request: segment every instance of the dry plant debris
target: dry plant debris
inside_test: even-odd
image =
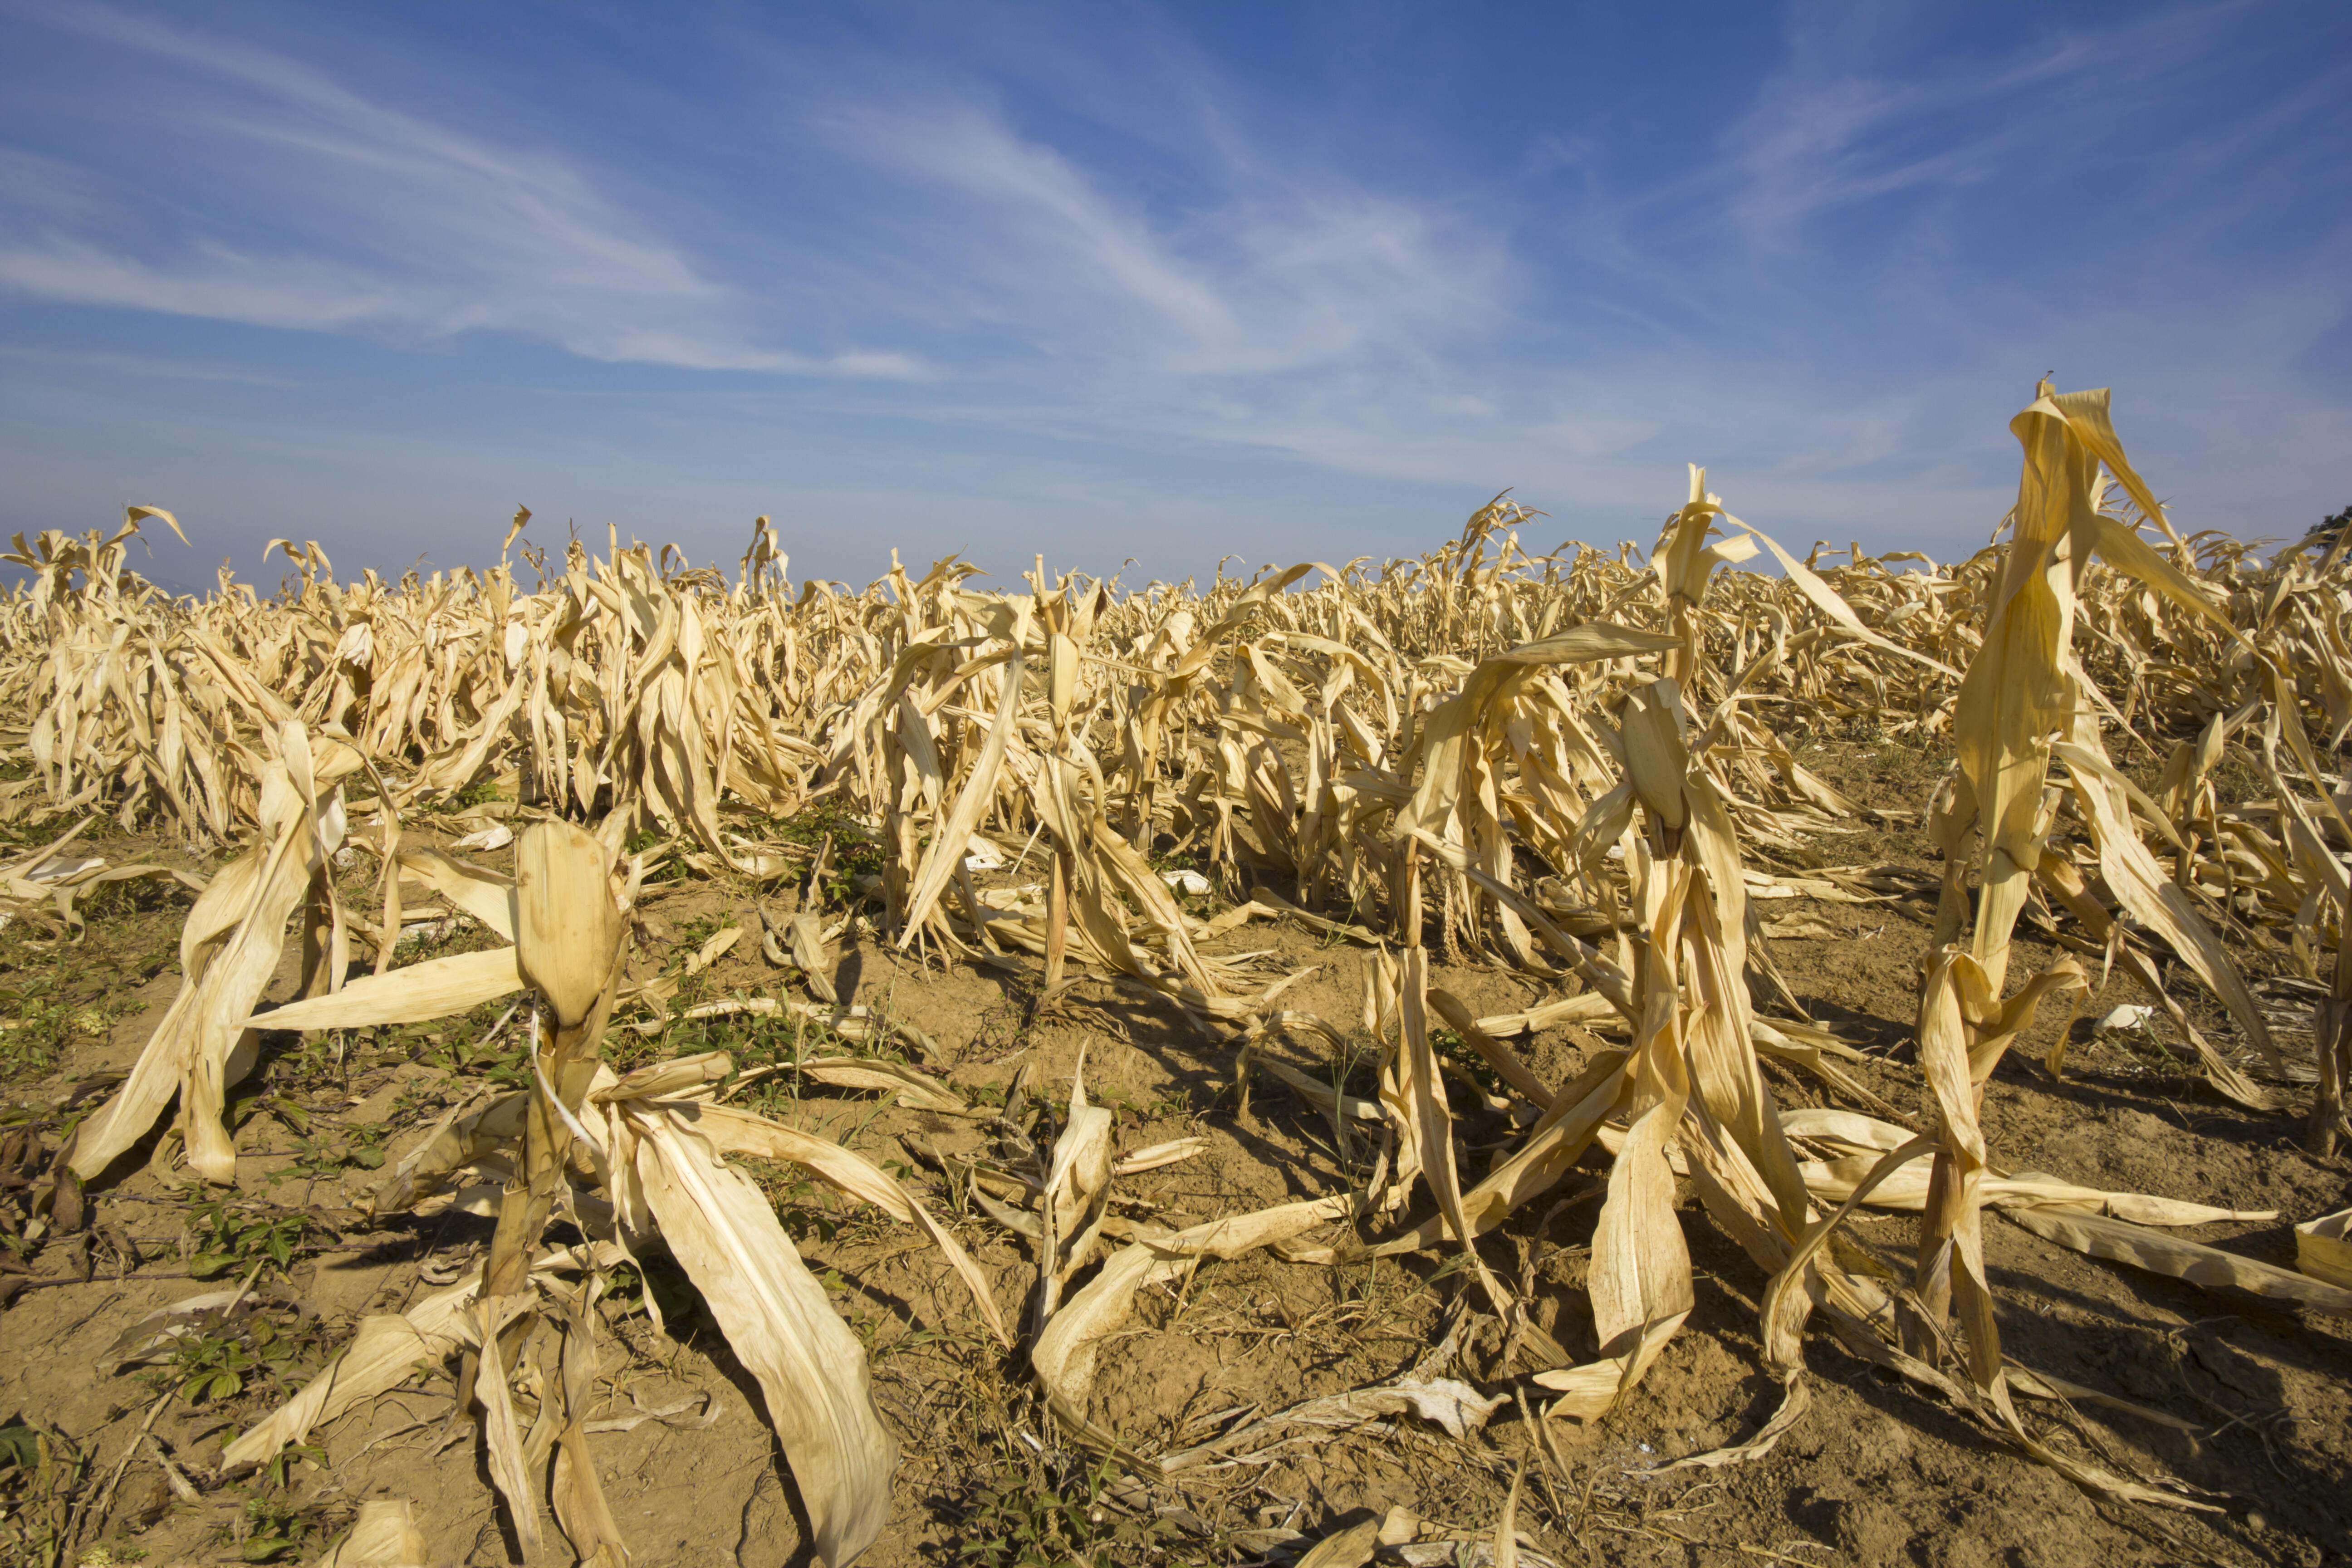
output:
[[[2236,540],[2178,533],[2116,437],[2105,395],[2043,387],[2011,425],[2023,450],[2019,498],[1995,543],[1966,561],[1797,555],[1726,511],[1698,469],[1652,554],[1523,548],[1536,514],[1500,497],[1432,555],[1137,590],[1034,570],[1022,592],[974,592],[967,562],[792,593],[766,519],[733,579],[641,545],[512,559],[521,511],[492,571],[340,582],[319,548],[279,542],[299,580],[174,599],[129,569],[145,507],[112,533],[16,540],[26,579],[0,606],[0,683],[21,775],[0,785],[0,822],[25,846],[0,872],[0,910],[26,942],[74,944],[93,886],[188,884],[177,992],[126,1075],[48,1145],[10,1133],[11,1247],[92,1246],[84,1208],[139,1163],[197,1200],[237,1188],[236,1097],[273,1031],[316,1041],[502,1007],[503,1088],[465,1100],[374,1178],[366,1219],[417,1210],[495,1216],[479,1264],[359,1326],[296,1391],[223,1448],[224,1476],[283,1465],[321,1427],[440,1367],[478,1436],[509,1546],[526,1561],[631,1562],[591,1436],[637,1424],[595,1420],[616,1289],[664,1329],[649,1258],[671,1260],[758,1391],[819,1559],[856,1561],[888,1525],[902,1437],[876,1400],[867,1347],[782,1224],[766,1171],[908,1226],[970,1305],[1005,1391],[1030,1378],[1050,1453],[1087,1455],[1079,1511],[1024,1523],[1003,1500],[970,1515],[987,1552],[1155,1552],[1171,1518],[1228,1560],[1548,1562],[1598,1530],[1685,1542],[1662,1516],[1567,1495],[1552,1422],[1598,1423],[1642,1385],[1695,1310],[1694,1226],[1745,1253],[1758,1365],[1780,1391],[1751,1431],[1678,1461],[1698,1476],[1759,1459],[1803,1424],[1813,1326],[2095,1496],[2146,1510],[2219,1510],[2228,1502],[2102,1454],[2074,1405],[2162,1413],[2017,1363],[2002,1347],[1987,1210],[2062,1247],[2218,1292],[2352,1315],[2342,1215],[2298,1215],[2299,1271],[2166,1233],[2271,1212],[2086,1186],[2007,1166],[1984,1116],[1985,1089],[2036,1018],[2124,974],[2142,983],[2214,1096],[2279,1119],[2323,1160],[2343,1142],[2352,1044],[2352,790],[2331,768],[2352,728],[2352,574],[2344,536],[2258,563]],[[1127,1152],[1080,1059],[1066,1092],[974,1104],[947,1081],[922,1031],[836,991],[836,945],[866,939],[915,964],[1006,975],[1032,1019],[1108,995],[1165,1011],[1223,1067],[1244,1124],[1254,1079],[1317,1108],[1337,1183],[1299,1174],[1293,1201],[1178,1220],[1137,1183],[1204,1154],[1205,1135]],[[1255,1255],[1307,1271],[1419,1258],[1455,1294],[1444,1353],[1388,1383],[1221,1419],[1181,1444],[1108,1425],[1097,1393],[1105,1347],[1184,1306],[1202,1270]],[[1464,1454],[1507,1405],[1531,1431],[1498,1517],[1475,1529],[1391,1511],[1307,1539],[1289,1518],[1219,1535],[1171,1486],[1258,1462],[1312,1430],[1439,1431]],[[1806,1011],[1772,948],[1836,931],[1765,906],[1797,898],[1876,910],[1909,902],[1934,930],[1916,977],[1915,1118],[1855,1077],[1887,1051]],[[1804,763],[1790,737],[1834,725],[1950,749],[1955,763],[1905,812],[1942,852],[1942,873],[1829,861],[1866,812]],[[846,1090],[983,1133],[978,1151],[921,1152],[946,1196],[793,1121],[810,1097]],[[1587,1353],[1570,1350],[1530,1255],[1500,1262],[1506,1224],[1591,1201]],[[107,1506],[54,1506],[88,1456],[41,1432],[14,1458],[44,1500],[16,1506],[18,1545],[58,1562],[107,1522]],[[1253,923],[1300,928],[1364,955],[1360,1018],[1289,1005],[1315,967],[1247,943]],[[728,893],[676,973],[632,969],[681,879]],[[410,1503],[375,1500],[323,1562],[424,1560]],[[254,1278],[135,1336],[128,1361],[186,1355],[247,1306]],[[790,1056],[760,1065],[673,1043],[721,1018],[791,1025]],[[1533,980],[1551,999],[1485,1017],[1432,976],[1438,962]],[[92,857],[92,830],[157,835],[215,858],[212,872]],[[1874,1265],[1848,1234],[1865,1209],[1917,1215],[1909,1269]],[[698,975],[739,960],[775,972],[764,992],[710,997]],[[1564,1081],[1513,1043],[1551,1028],[1583,1047]],[[967,1241],[1026,1254],[1013,1310]],[[1448,1374],[1466,1320],[1492,1341],[1479,1371]],[[2053,957],[2018,978],[2020,929]],[[274,1514],[244,1539],[298,1541]],[[263,1002],[293,954],[294,998]],[[2042,1065],[2063,1082],[2068,1027]]]

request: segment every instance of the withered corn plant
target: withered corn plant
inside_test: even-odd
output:
[[[26,772],[0,786],[0,822],[62,829],[0,873],[0,913],[69,942],[77,887],[162,867],[89,867],[60,853],[98,813],[229,854],[187,916],[180,990],[129,1079],[62,1152],[79,1180],[99,1181],[178,1107],[161,1150],[208,1183],[235,1174],[223,1105],[264,1029],[330,1029],[438,1017],[518,993],[530,1029],[530,1087],[457,1110],[378,1184],[384,1212],[469,1180],[503,1184],[483,1274],[363,1324],[334,1365],[228,1451],[251,1466],[429,1362],[453,1361],[525,1552],[552,1552],[546,1515],[581,1562],[626,1561],[582,1425],[596,1363],[593,1305],[618,1261],[659,1245],[691,1276],[762,1393],[826,1563],[850,1561],[885,1528],[898,1442],[873,1406],[863,1354],[732,1153],[786,1163],[925,1233],[1071,1433],[1139,1471],[1176,1474],[1305,1414],[1265,1415],[1200,1449],[1149,1454],[1087,1415],[1097,1351],[1148,1283],[1262,1247],[1302,1268],[1423,1251],[1454,1255],[1548,1417],[1599,1418],[1637,1384],[1693,1307],[1686,1224],[1711,1224],[1739,1245],[1763,1281],[1761,1344],[1785,1398],[1757,1434],[1689,1463],[1726,1464],[1768,1449],[1805,1411],[1805,1325],[1936,1390],[2084,1487],[2150,1503],[2201,1504],[2053,1447],[2014,1402],[2083,1393],[2003,1356],[1982,1252],[1986,1209],[2065,1246],[2159,1273],[2347,1310],[2352,1289],[2166,1236],[2232,1212],[2009,1172],[1979,1120],[1981,1090],[2040,1007],[2120,968],[2155,994],[2216,1094],[2274,1115],[2311,1087],[2305,1139],[2325,1152],[2343,1138],[2352,1049],[2352,798],[2338,761],[2352,721],[2352,571],[2343,533],[2262,559],[2226,535],[2179,532],[2123,450],[2105,394],[2042,389],[2011,425],[2023,450],[2018,501],[1990,545],[1954,563],[1816,544],[1803,557],[1727,513],[1698,469],[1652,552],[1523,545],[1538,515],[1500,496],[1429,555],[1136,587],[1036,568],[1013,591],[982,591],[965,561],[891,570],[863,592],[788,578],[780,533],[761,518],[734,578],[641,543],[515,556],[520,511],[489,570],[341,581],[318,546],[280,541],[281,586],[173,598],[139,578],[125,552],[157,509],[132,507],[117,531],[16,541],[23,579],[0,605],[0,733]],[[820,881],[832,860],[774,826],[813,803],[877,848],[881,871],[853,889],[870,930],[920,962],[1028,967],[1045,999],[1088,975],[1144,994],[1233,1053],[1237,1080],[1270,1073],[1331,1115],[1346,1189],[1170,1231],[1116,1202],[1121,1178],[1194,1152],[1178,1144],[1121,1157],[1079,1071],[1051,1144],[968,1165],[963,1187],[1034,1259],[1019,1341],[976,1266],[912,1194],[861,1157],[722,1102],[723,1056],[662,1059],[621,1078],[600,1058],[608,1028],[659,1036],[676,984],[624,980],[624,934],[649,865],[746,883]],[[1930,1125],[1916,1133],[1848,1070],[1855,1047],[1806,1016],[1775,965],[1760,902],[1780,896],[1873,902],[1915,889],[1887,868],[1819,866],[1858,809],[1800,760],[1804,738],[1839,731],[1950,746],[1957,764],[1914,814],[1946,860],[1916,1031]],[[1587,1284],[1599,1353],[1579,1363],[1477,1245],[1597,1148],[1610,1163]],[[1368,950],[1364,1016],[1343,1025],[1284,1005],[1301,971],[1242,945],[1262,920],[1293,920]],[[887,1028],[832,994],[813,914],[749,932],[813,992],[716,1004],[814,1016],[848,1036]],[[1906,1284],[1849,1273],[1831,1238],[1863,1204],[1917,1213],[1916,1266]],[[506,945],[403,964],[404,884],[422,884]],[[488,780],[516,836],[511,878],[427,841]],[[1552,990],[1524,1012],[1479,1018],[1432,978],[1437,959],[1505,966]],[[876,1060],[803,1062],[808,1079],[961,1107],[943,1085]],[[1271,1032],[1336,1057],[1374,1042],[1375,1097],[1260,1055]],[[1607,1034],[1567,1084],[1536,1072],[1513,1040],[1559,1023]],[[1470,1181],[1453,1096],[1515,1112],[1513,1142]],[[2263,1008],[2230,943],[2305,983],[2309,1027]],[[2168,952],[2230,1017],[2218,1040],[2195,1028],[2157,967]],[[1477,1420],[1492,1401],[1452,1382],[1380,1394]],[[1447,1074],[1432,1016],[1494,1069],[1499,1095]],[[2012,985],[2012,941],[2021,922],[2066,955]],[[1172,855],[1233,895],[1213,917],[1171,887]],[[1831,1109],[1783,1109],[1766,1066],[1815,1079]],[[266,983],[299,939],[300,997],[262,1012]],[[333,870],[356,862],[376,879],[364,908],[345,906]],[[1704,1218],[1675,1210],[1677,1177],[1696,1187]]]

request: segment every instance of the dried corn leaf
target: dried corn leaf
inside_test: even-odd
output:
[[[2298,1268],[2304,1273],[2326,1283],[2352,1289],[2352,1208],[2295,1226]]]
[[[507,942],[513,942],[517,926],[517,898],[514,880],[454,858],[428,847],[403,850],[396,858],[400,872],[416,879]]]
[[[241,1434],[222,1451],[223,1471],[237,1473],[263,1464],[288,1444],[302,1442],[314,1426],[405,1383],[421,1364],[436,1365],[474,1337],[466,1317],[481,1286],[478,1275],[421,1299],[403,1315],[381,1314],[362,1317],[357,1335],[325,1368],[281,1407]],[[562,1248],[544,1254],[531,1264],[534,1277],[614,1265],[625,1256],[616,1246],[600,1244],[589,1248]]]
[[[1135,1292],[1146,1284],[1182,1273],[1204,1258],[1230,1258],[1281,1242],[1353,1213],[1354,1200],[1343,1195],[1299,1202],[1213,1221],[1181,1231],[1139,1240],[1113,1254],[1091,1280],[1059,1308],[1032,1347],[1030,1361],[1057,1420],[1074,1433],[1100,1447],[1117,1447],[1118,1439],[1094,1425],[1085,1415],[1098,1342],[1121,1325],[1131,1310]]]
[[[1117,1159],[1112,1167],[1113,1176],[1132,1175],[1179,1163],[1203,1152],[1211,1145],[1206,1137],[1186,1137],[1150,1146]]]
[[[799,1164],[844,1195],[876,1205],[899,1221],[916,1226],[937,1246],[971,1292],[982,1319],[1000,1343],[1009,1349],[1013,1342],[986,1280],[959,1242],[918,1201],[887,1174],[852,1150],[740,1110],[718,1105],[681,1105],[675,1111],[682,1124],[699,1133],[719,1152],[740,1152]]]
[[[754,1183],[723,1161],[685,1119],[640,1096],[617,1104],[635,1142],[633,1173],[665,1243],[695,1283],[738,1358],[756,1377],[810,1521],[816,1552],[832,1568],[852,1562],[878,1536],[887,1521],[898,1446],[874,1410],[863,1347],[836,1314]]]
[[[76,1131],[65,1160],[79,1177],[90,1181],[147,1132],[176,1093],[189,1164],[207,1181],[225,1185],[234,1181],[236,1156],[223,1118],[229,1061],[257,1000],[280,963],[289,922],[343,835],[340,799],[304,799],[287,763],[272,761],[260,769],[262,838],[215,879],[192,910],[182,935],[183,984],[121,1090]],[[309,755],[299,725],[289,725],[283,744]],[[316,771],[303,769],[315,790]]]
[[[2122,1219],[2038,1206],[2005,1209],[2008,1217],[2028,1230],[2074,1250],[2181,1279],[2210,1290],[2239,1290],[2271,1299],[2294,1302],[2334,1314],[2352,1316],[2352,1286],[2340,1285],[2157,1232]]]
[[[240,1021],[240,1027],[265,1029],[335,1029],[419,1022],[461,1013],[519,990],[524,985],[514,948],[507,947],[426,961],[350,982],[340,992],[249,1016]]]
[[[867,1058],[831,1058],[801,1062],[797,1070],[803,1078],[825,1086],[896,1094],[899,1103],[911,1109],[961,1114],[969,1113],[970,1107],[944,1080],[928,1078],[904,1064]]]
[[[313,1564],[313,1568],[428,1568],[427,1545],[415,1525],[413,1506],[407,1499],[371,1499],[362,1502],[352,1531]]]

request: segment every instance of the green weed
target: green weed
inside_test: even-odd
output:
[[[487,775],[456,790],[447,792],[414,808],[424,815],[445,816],[457,815],[474,806],[499,799],[499,792],[495,779]]]
[[[786,818],[755,818],[755,836],[819,850],[828,835],[833,842],[831,864],[819,893],[826,904],[845,908],[862,900],[882,875],[887,859],[886,848],[873,830],[862,825],[838,801],[827,800],[814,804]]]
[[[248,1305],[229,1315],[205,1314],[192,1329],[171,1341],[169,1357],[140,1376],[150,1387],[171,1391],[190,1406],[233,1401],[257,1384],[277,1397],[291,1393],[331,1353],[330,1338],[319,1320],[282,1309],[257,1310]],[[273,1463],[273,1471],[282,1483],[284,1463]]]
[[[217,1200],[197,1206],[188,1217],[194,1247],[188,1269],[191,1278],[208,1279],[234,1273],[241,1276],[257,1264],[285,1273],[306,1248],[306,1238],[315,1226],[304,1215],[289,1212],[258,1213]]]
[[[959,1547],[959,1559],[978,1568],[1059,1568],[1075,1563],[1096,1566],[1165,1562],[1163,1542],[1171,1528],[1156,1518],[1131,1515],[1105,1502],[1104,1490],[1119,1473],[1116,1460],[1108,1457],[1090,1464],[1076,1454],[1039,1455],[1016,1442],[1009,1446],[1006,1462],[994,1476],[974,1487],[963,1507],[964,1537]]]
[[[254,1563],[276,1562],[290,1553],[306,1556],[331,1533],[325,1510],[316,1506],[304,1507],[255,1494],[248,1497],[240,1519],[221,1528],[218,1537],[222,1543],[236,1550],[244,1563]]]

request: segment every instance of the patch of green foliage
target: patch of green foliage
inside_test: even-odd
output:
[[[974,1486],[964,1503],[960,1558],[976,1568],[1056,1568],[1077,1562],[1095,1565],[1170,1562],[1164,1543],[1172,1528],[1156,1518],[1133,1515],[1105,1502],[1105,1489],[1121,1472],[1115,1458],[1107,1456],[1091,1463],[1077,1454],[1039,1455],[1016,1443],[1009,1446],[1005,1463],[994,1475]]]
[[[130,994],[174,961],[176,930],[185,899],[174,905],[156,883],[142,880],[102,885],[77,908],[87,923],[79,936],[47,940],[30,921],[16,921],[0,933],[0,1084],[34,1081],[55,1070],[79,1043],[105,1041],[118,1020],[140,1014],[149,1005]],[[155,910],[167,911],[172,920],[140,921],[127,918]]]
[[[187,1217],[194,1246],[188,1270],[191,1278],[208,1279],[229,1274],[243,1275],[258,1264],[284,1274],[306,1250],[310,1235],[318,1227],[303,1214],[283,1210],[268,1211],[236,1205],[226,1200],[215,1200],[197,1206]]]
[[[286,1307],[257,1309],[248,1303],[229,1315],[205,1313],[172,1340],[166,1358],[139,1375],[152,1388],[173,1393],[189,1406],[234,1402],[253,1388],[275,1400],[289,1394],[320,1368],[332,1352],[331,1337],[318,1318]],[[276,1468],[282,1482],[284,1465]]]
[[[643,880],[650,886],[688,880],[688,869],[677,856],[670,855],[647,868]],[[671,837],[654,827],[647,827],[629,836],[624,842],[622,853],[625,857],[646,854],[668,842]]]
[[[831,866],[819,892],[828,905],[846,907],[864,898],[866,879],[881,877],[887,857],[878,834],[856,821],[848,809],[836,800],[824,800],[810,805],[786,818],[766,820],[761,825],[767,838],[819,849],[828,835],[833,840]]]
[[[480,1005],[463,1015],[405,1025],[387,1025],[293,1043],[270,1062],[277,1075],[287,1081],[308,1084],[333,1080],[341,1074],[411,1063],[427,1064],[455,1075],[486,1078],[506,1088],[521,1088],[528,1082],[528,1033],[519,1015],[494,1036],[491,1032],[514,1002],[509,996]],[[389,1119],[393,1128],[414,1120],[432,1087],[412,1085]]]
[[[91,1467],[89,1456],[61,1432],[18,1418],[0,1427],[0,1561],[36,1563],[56,1562],[65,1544],[65,1533]]]
[[[709,911],[689,919],[677,930],[676,942],[680,952],[692,952],[732,921],[715,911]]]
[[[323,1510],[314,1506],[305,1507],[266,1496],[249,1495],[243,1511],[241,1531],[236,1524],[224,1525],[219,1532],[222,1543],[236,1550],[242,1561],[250,1563],[271,1563],[292,1555],[307,1557],[314,1545],[321,1544],[330,1531]]]
[[[500,798],[496,780],[486,774],[457,789],[446,792],[415,808],[425,815],[450,816]]]
[[[1502,1080],[1484,1057],[1472,1048],[1456,1030],[1442,1026],[1430,1029],[1428,1037],[1434,1055],[1457,1068],[1490,1094],[1501,1093]]]
[[[861,1043],[848,1040],[816,1020],[785,1014],[763,1015],[748,1012],[672,1023],[660,1036],[662,1056],[688,1056],[712,1051],[726,1051],[739,1073],[753,1068],[827,1057],[857,1056],[879,1060],[904,1061],[904,1053],[893,1043],[876,1038]],[[758,1104],[761,1085],[746,1092],[746,1103]],[[768,1079],[768,1083],[789,1082],[792,1075],[783,1073]]]
[[[1127,1125],[1155,1122],[1165,1119],[1188,1119],[1193,1115],[1191,1091],[1179,1084],[1168,1093],[1144,1098],[1119,1082],[1094,1085],[1088,1092],[1095,1102],[1112,1110],[1116,1118]]]
[[[79,1011],[60,997],[58,974],[24,975],[16,984],[0,987],[0,1021],[12,1026],[0,1035],[0,1078],[14,1083],[47,1076],[79,1035],[85,1032],[77,1018]]]
[[[679,1336],[698,1313],[707,1320],[707,1307],[681,1268],[667,1253],[656,1249],[641,1253],[635,1264],[620,1264],[612,1270],[603,1300],[614,1303],[624,1315],[641,1314],[656,1307],[673,1336]]]
[[[2320,548],[2331,547],[2348,529],[2352,529],[2352,506],[2347,506],[2336,513],[2323,519],[2311,533],[2310,542]]]
[[[282,1182],[299,1178],[312,1183],[335,1180],[346,1169],[380,1170],[385,1160],[383,1126],[348,1127],[345,1137],[339,1142],[323,1134],[299,1137],[292,1163],[269,1172],[263,1180],[273,1191]]]

